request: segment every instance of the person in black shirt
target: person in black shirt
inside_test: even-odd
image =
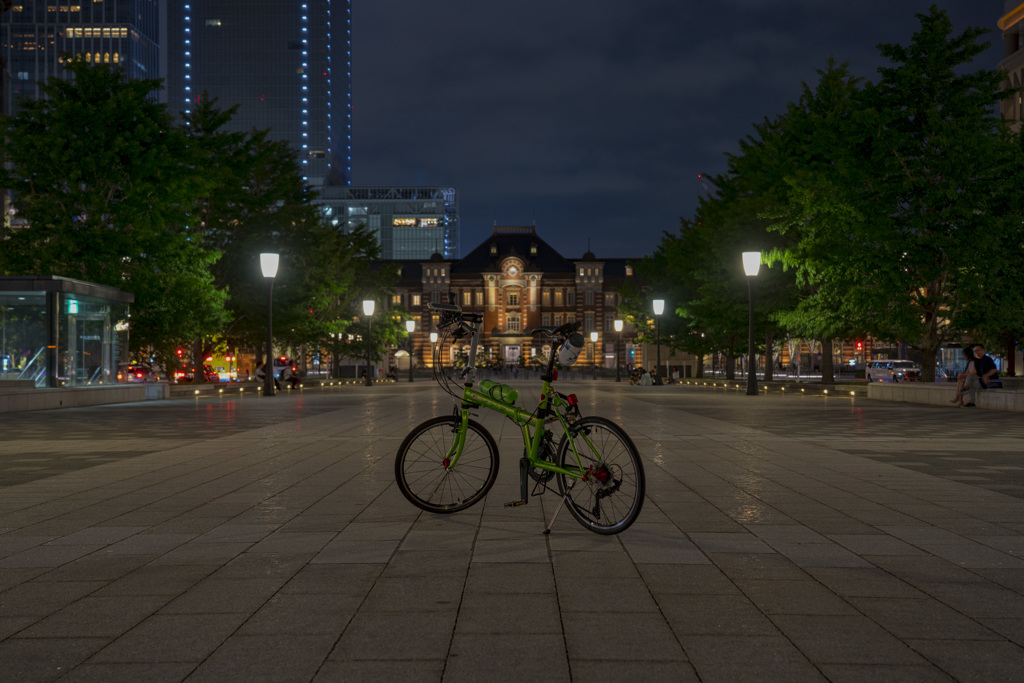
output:
[[[984,345],[979,344],[974,347],[975,358],[974,363],[976,374],[966,378],[965,386],[968,400],[963,407],[975,407],[975,401],[977,390],[1002,386],[994,360],[986,354]]]

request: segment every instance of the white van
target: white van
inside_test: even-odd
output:
[[[894,382],[905,381],[918,381],[921,377],[921,367],[910,360],[878,360],[867,363],[866,375],[867,381],[890,381]]]

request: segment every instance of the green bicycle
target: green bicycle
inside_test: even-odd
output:
[[[532,412],[515,406],[519,393],[510,386],[484,380],[474,389],[474,368],[483,314],[464,312],[455,304],[434,304],[429,307],[441,314],[438,329],[444,333],[434,352],[434,378],[457,402],[453,415],[435,417],[415,427],[403,441],[396,456],[395,471],[398,487],[409,501],[423,510],[438,513],[454,513],[482,501],[497,479],[499,451],[492,435],[469,414],[482,407],[506,416],[521,428],[525,451],[520,461],[520,499],[505,505],[512,508],[529,502],[528,481],[534,479],[533,495],[543,495],[554,478],[561,500],[544,532],[548,534],[563,504],[584,527],[598,534],[616,534],[628,528],[638,516],[645,496],[644,468],[634,443],[622,428],[604,417],[582,417],[575,395],[564,395],[554,390],[552,383],[557,379],[556,356],[562,366],[571,365],[583,344],[579,323],[569,323],[547,333],[555,342],[543,376],[541,401]],[[462,390],[442,371],[440,352],[446,341],[468,337],[472,340]],[[562,436],[556,445],[551,428],[558,424]]]

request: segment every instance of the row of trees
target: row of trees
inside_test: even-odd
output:
[[[830,60],[814,85],[804,84],[800,98],[774,118],[763,120],[728,159],[727,172],[709,179],[715,188],[676,233],[666,233],[655,253],[639,264],[640,274],[657,294],[676,304],[675,315],[662,320],[661,335],[670,345],[698,355],[721,351],[730,360],[746,352],[748,295],[739,257],[742,251],[762,250],[765,264],[754,287],[760,352],[789,337],[821,340],[824,378],[832,380],[832,340],[872,337],[906,343],[921,352],[924,380],[933,380],[938,350],[944,343],[975,338],[1003,348],[1024,335],[1024,209],[1020,189],[1024,175],[1024,139],[997,117],[997,102],[1016,93],[999,90],[1004,75],[994,70],[971,70],[968,65],[986,49],[982,29],[970,28],[956,35],[946,13],[933,6],[907,45],[885,44],[878,48],[891,65],[881,68],[876,83],[857,77],[844,65]],[[626,292],[635,319],[645,321],[643,292]]]
[[[258,253],[271,250],[281,254],[281,267],[275,285],[275,331],[279,344],[295,347],[322,343],[332,333],[345,340],[363,324],[354,322],[359,299],[385,291],[395,274],[371,267],[378,252],[374,236],[362,228],[345,235],[325,224],[313,201],[315,194],[303,182],[299,160],[288,144],[270,140],[264,130],[237,134],[226,129],[236,109],[218,109],[216,99],[204,94],[180,120],[154,98],[161,85],[157,80],[129,80],[119,68],[68,59],[68,79],[51,79],[45,86],[46,99],[23,103],[19,115],[2,121],[7,167],[0,171],[0,186],[12,190],[17,214],[28,226],[1,234],[0,274],[62,275],[117,287],[134,294],[130,337],[133,349],[151,349],[159,362],[170,369],[177,365],[176,348],[191,346],[193,358],[205,358],[216,343],[259,349],[265,336],[266,285],[259,270]],[[397,336],[398,324],[374,322],[375,337]],[[366,347],[342,344],[357,356]]]

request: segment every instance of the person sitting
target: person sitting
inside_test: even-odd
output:
[[[963,355],[966,362],[966,366],[964,370],[957,375],[957,385],[956,394],[954,398],[951,402],[962,407],[964,402],[962,393],[968,376],[976,375],[973,350],[970,346],[963,349]]]
[[[1002,386],[994,360],[986,354],[984,345],[979,344],[974,347],[974,358],[975,374],[966,376],[963,393],[967,395],[967,401],[962,407],[974,407],[978,389],[997,388]]]

